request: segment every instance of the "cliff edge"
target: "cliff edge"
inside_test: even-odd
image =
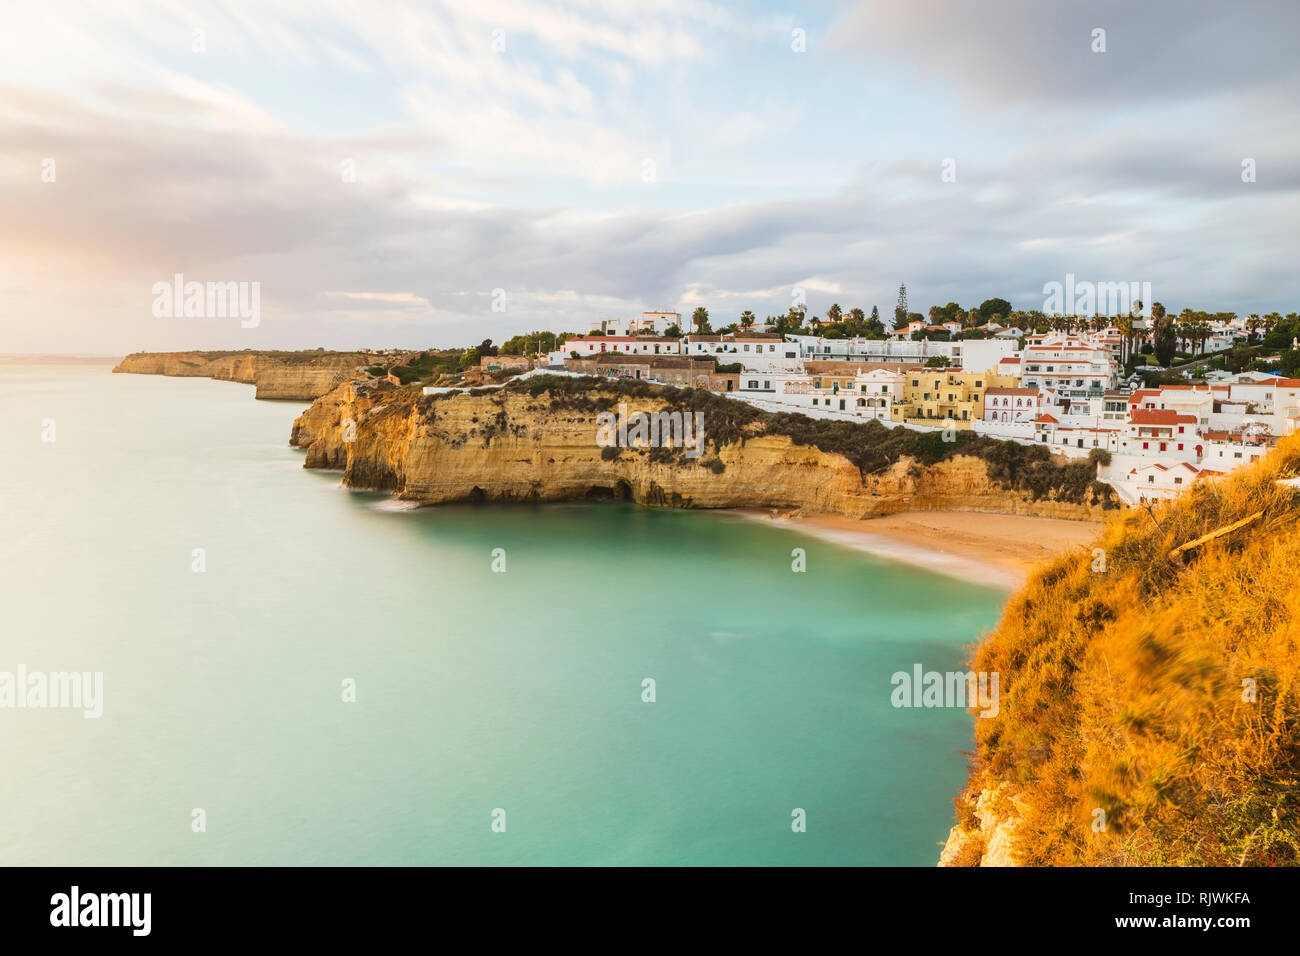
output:
[[[355,376],[358,368],[370,364],[372,357],[364,353],[304,352],[242,352],[192,352],[136,353],[127,356],[114,368],[113,372],[189,377],[201,377],[256,385],[256,398],[312,401]]]
[[[1095,519],[1117,505],[1109,488],[1093,481],[1094,468],[1086,462],[1056,463],[1043,449],[987,440],[966,432],[954,442],[876,423],[816,422],[802,416],[770,414],[711,392],[606,380],[538,377],[498,388],[431,396],[371,382],[347,382],[318,400],[295,421],[290,443],[307,450],[306,468],[341,468],[348,487],[390,491],[405,500],[426,504],[466,501],[548,501],[590,498],[622,498],[649,505],[694,508],[771,507],[862,518],[902,510],[970,510]],[[703,443],[695,457],[676,447],[602,447],[598,440],[602,412],[632,417],[640,413],[677,412],[701,416]]]

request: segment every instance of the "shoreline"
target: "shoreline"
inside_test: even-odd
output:
[[[1024,584],[1030,572],[1049,559],[1069,549],[1090,544],[1100,532],[1103,523],[1046,517],[959,511],[907,511],[865,520],[824,514],[783,516],[753,509],[726,509],[722,513],[806,534],[834,544],[919,567],[962,580],[1011,592]]]

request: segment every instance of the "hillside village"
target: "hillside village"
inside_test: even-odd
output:
[[[792,332],[747,320],[729,330],[683,332],[680,313],[660,311],[629,319],[607,319],[585,336],[535,333],[535,354],[481,354],[468,370],[425,386],[425,394],[497,382],[519,375],[540,372],[609,377],[709,389],[773,412],[794,412],[821,419],[868,420],[924,431],[970,430],[994,438],[1047,446],[1054,455],[1092,460],[1098,475],[1130,506],[1175,496],[1200,481],[1213,480],[1262,456],[1300,422],[1300,380],[1275,371],[1230,371],[1227,360],[1256,339],[1260,318],[1213,317],[1180,326],[1180,341],[1190,349],[1183,367],[1160,368],[1151,354],[1160,332],[1158,319],[1054,320],[1046,331],[1031,331],[994,318],[974,326],[975,312],[948,323],[913,319],[880,337],[846,336],[816,319]]]

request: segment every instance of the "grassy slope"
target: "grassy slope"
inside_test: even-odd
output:
[[[1094,570],[1095,555],[1075,552],[1044,568],[1010,601],[996,630],[974,653],[974,668],[1000,674],[1001,706],[997,719],[977,720],[972,789],[1004,784],[1015,800],[1015,855],[1022,864],[1154,865],[1171,864],[1300,864],[1300,509],[1300,493],[1274,481],[1300,473],[1300,436],[1294,436],[1259,463],[1215,483],[1199,483],[1181,498],[1154,511],[1131,511],[1111,520],[1097,544],[1104,550],[1105,570]],[[1185,561],[1169,559],[1170,549],[1262,510],[1263,518],[1204,547]],[[1254,680],[1257,702],[1243,701],[1243,680]],[[1106,832],[1093,832],[1094,809],[1106,813]]]

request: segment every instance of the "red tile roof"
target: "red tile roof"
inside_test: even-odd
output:
[[[1129,413],[1129,424],[1146,425],[1172,425],[1182,423],[1196,423],[1196,416],[1180,414],[1173,409],[1132,409]]]

